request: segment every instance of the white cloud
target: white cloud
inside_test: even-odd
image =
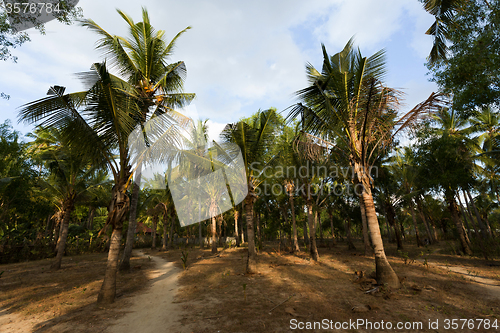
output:
[[[306,86],[304,64],[308,61],[317,67],[321,66],[320,42],[325,42],[330,53],[336,53],[354,33],[357,44],[371,52],[382,48],[394,39],[401,30],[407,31],[412,38],[401,42],[401,52],[418,52],[419,57],[425,57],[429,49],[424,32],[432,18],[424,12],[417,0],[397,0],[379,1],[365,0],[259,1],[245,2],[228,0],[210,1],[173,1],[143,0],[142,4],[129,0],[100,1],[82,0],[79,4],[84,10],[85,16],[91,18],[112,34],[127,36],[127,25],[115,11],[115,7],[122,9],[137,21],[141,20],[140,8],[143,4],[149,11],[153,26],[166,31],[167,40],[189,25],[193,27],[179,39],[171,61],[185,60],[188,72],[185,91],[197,93],[196,106],[199,118],[210,118],[214,128],[219,129],[226,123],[233,122],[258,110],[273,106],[281,110],[294,103],[293,92]],[[33,41],[13,51],[20,57],[18,65],[7,62],[0,64],[1,77],[0,90],[11,94],[12,101],[0,101],[1,118],[11,117],[16,111],[10,106],[16,102],[24,103],[43,97],[51,84],[67,85],[69,91],[80,90],[81,86],[72,73],[88,70],[93,62],[102,61],[98,51],[94,50],[97,35],[77,25],[67,26],[52,22],[47,25],[47,36],[38,36],[36,32],[31,33]],[[414,78],[415,86],[426,84],[426,77]],[[408,98],[412,95],[412,88],[408,87]],[[3,113],[3,108],[8,108],[7,117]],[[411,66],[423,66],[421,61]],[[395,73],[401,77],[405,73]]]

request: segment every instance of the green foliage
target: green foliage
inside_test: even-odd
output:
[[[68,228],[68,237],[73,237],[81,235],[85,233],[86,231],[84,227],[80,225],[70,224]]]
[[[474,160],[472,152],[475,143],[468,138],[469,130],[465,127],[465,122],[456,117],[455,111],[448,109],[442,109],[434,118],[432,122],[428,123],[422,127],[417,135],[419,142],[415,156],[415,161],[419,166],[418,182],[422,187],[436,190],[441,189],[445,191],[450,190],[455,190],[459,188],[467,188],[474,183]]]
[[[188,257],[189,252],[187,251],[182,251],[182,254],[180,260],[181,258],[183,268],[184,270],[187,269],[187,265]]]
[[[500,104],[500,55],[498,51],[500,47],[500,1],[496,0],[485,1],[481,0],[470,0],[465,2],[463,9],[457,12],[449,26],[448,37],[450,44],[450,55],[447,61],[441,63],[437,66],[429,66],[434,75],[434,80],[443,91],[453,95],[453,108],[466,117],[470,116],[477,110],[489,106],[498,108]]]

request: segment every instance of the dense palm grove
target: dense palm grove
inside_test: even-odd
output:
[[[167,43],[163,31],[153,29],[145,9],[140,23],[119,10],[130,30],[127,38],[112,35],[90,19],[81,24],[99,35],[98,47],[107,59],[79,76],[87,87],[83,92],[67,93],[64,87],[51,86],[47,96],[19,108],[19,120],[38,127],[25,137],[13,130],[9,121],[0,126],[0,263],[54,257],[52,269],[60,269],[63,255],[109,250],[108,265],[99,301],[112,302],[115,296],[115,280],[118,269],[128,270],[132,245],[168,248],[183,246],[212,246],[212,250],[232,245],[248,247],[248,272],[252,273],[264,242],[275,242],[280,248],[291,252],[308,251],[313,260],[320,260],[317,247],[335,246],[353,248],[355,237],[363,241],[365,254],[375,257],[377,282],[399,287],[399,280],[386,258],[384,244],[393,243],[402,251],[409,242],[422,246],[445,241],[452,253],[490,258],[500,255],[499,135],[498,90],[498,61],[495,47],[483,49],[484,40],[498,42],[499,1],[446,1],[441,6],[434,1],[424,1],[427,10],[436,17],[436,24],[427,31],[436,38],[428,65],[442,91],[429,97],[405,113],[401,111],[402,93],[384,83],[385,59],[383,51],[365,58],[350,40],[342,51],[331,55],[324,45],[322,67],[306,66],[307,81],[302,90],[296,92],[297,102],[284,111],[268,108],[227,126],[218,141],[236,144],[241,149],[248,183],[248,194],[242,203],[232,202],[232,209],[200,223],[181,228],[169,190],[157,190],[149,183],[140,189],[141,161],[133,158],[128,141],[129,135],[138,127],[149,145],[155,145],[144,129],[148,121],[167,115],[168,122],[161,127],[163,144],[181,145],[195,157],[207,138],[207,122],[187,120],[178,110],[189,103],[195,95],[182,91],[187,69],[183,62],[169,63],[175,42],[189,27]],[[470,77],[475,77],[483,88],[480,95]],[[483,60],[464,66],[480,54]],[[449,53],[443,43],[445,39],[452,43]],[[188,127],[189,136],[179,134]]]

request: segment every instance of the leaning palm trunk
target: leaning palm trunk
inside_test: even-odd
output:
[[[455,201],[453,193],[451,191],[447,191],[447,195],[448,207],[450,211],[451,215],[456,227],[457,231],[459,235],[459,240],[463,251],[467,256],[472,254],[470,247],[470,242],[465,231],[463,224],[461,220],[458,215],[457,205]]]
[[[473,229],[476,235],[478,231],[479,230],[475,224],[469,210],[469,215],[467,215],[467,214],[459,196],[457,196],[459,203],[459,207],[462,214],[464,225],[465,223],[465,229],[467,232],[469,239],[471,239],[473,235],[472,236],[472,231]],[[471,221],[472,227],[472,230],[468,222],[468,217]]]
[[[365,208],[366,217],[372,243],[374,247],[376,270],[376,279],[379,284],[386,284],[392,288],[400,288],[400,283],[398,277],[392,268],[387,259],[384,248],[379,225],[372,194],[371,191],[370,176],[364,167],[358,164],[355,165],[355,170],[359,180],[363,186],[362,198]]]
[[[307,214],[309,229],[310,239],[309,244],[310,244],[309,248],[311,256],[311,257],[314,261],[318,261],[319,257],[316,244],[315,227],[315,218],[313,210],[312,200],[308,199],[306,203],[307,207]]]
[[[99,293],[97,302],[106,304],[109,303],[113,303],[116,295],[116,275],[118,267],[118,263],[122,234],[123,224],[129,209],[130,203],[129,199],[126,193],[126,180],[128,177],[123,178],[113,187],[113,195],[111,203],[109,207],[108,216],[106,222],[112,225],[113,230],[110,242],[110,247],[108,255],[108,261],[106,270],[104,280]]]
[[[473,208],[473,210],[476,216],[479,226],[481,229],[481,233],[484,238],[491,237],[491,230],[486,227],[482,220],[478,210],[472,197],[469,190],[466,190],[464,194],[466,193]]]
[[[364,245],[365,255],[367,256],[371,254],[371,252],[369,238],[368,233],[369,235],[368,228],[366,214],[364,203],[362,199],[360,197],[360,203],[359,201],[361,214],[362,224],[362,228]]]
[[[254,211],[255,195],[249,188],[249,192],[245,200],[245,208],[246,210],[245,215],[247,226],[247,234],[248,250],[247,273],[257,273],[256,260],[257,255],[256,252],[255,243],[254,220],[253,222]]]
[[[64,216],[61,222],[61,227],[60,225],[61,231],[60,236],[57,243],[57,254],[55,260],[51,266],[51,269],[57,270],[60,269],[63,255],[64,255],[67,239],[69,227],[70,217],[74,207],[73,202],[69,199],[64,200],[63,212]]]
[[[429,241],[430,244],[432,244],[436,243],[436,239],[434,239],[434,235],[432,234],[431,229],[429,226],[429,224],[426,218],[423,210],[421,201],[419,197],[416,198],[417,209],[420,216],[424,224]]]
[[[418,247],[420,247],[422,246],[422,242],[420,238],[420,233],[419,233],[417,221],[414,207],[413,202],[410,198],[409,206],[411,214],[414,227],[415,231],[416,242]]]

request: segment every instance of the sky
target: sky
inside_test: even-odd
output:
[[[128,36],[127,24],[115,10],[120,8],[137,22],[141,21],[141,7],[148,9],[152,25],[158,30],[164,30],[168,42],[180,31],[189,26],[193,27],[178,39],[175,50],[169,62],[184,61],[187,68],[185,92],[196,93],[196,100],[183,112],[195,119],[208,119],[209,133],[213,140],[225,125],[251,115],[260,109],[274,107],[281,112],[297,101],[293,93],[307,86],[305,66],[308,62],[320,70],[322,65],[321,43],[325,44],[328,54],[333,55],[341,50],[352,36],[364,56],[369,56],[382,49],[386,50],[388,72],[385,81],[388,86],[405,91],[405,102],[400,112],[407,111],[438,89],[429,79],[425,63],[433,40],[424,33],[432,23],[433,17],[424,11],[419,0],[274,0],[270,1],[202,0],[175,1],[169,0],[108,0],[104,1],[81,0],[78,5],[82,8],[84,17],[93,20],[113,35]],[[99,36],[76,24],[68,26],[56,21],[46,23],[46,35],[41,35],[34,29],[29,30],[31,41],[12,51],[18,58],[17,64],[9,60],[0,63],[0,91],[11,95],[9,100],[0,99],[0,124],[10,118],[15,129],[24,134],[33,130],[34,125],[18,123],[18,108],[24,104],[44,97],[51,85],[66,86],[68,92],[81,91],[83,87],[74,74],[89,70],[92,63],[104,61],[102,53],[94,48]]]

